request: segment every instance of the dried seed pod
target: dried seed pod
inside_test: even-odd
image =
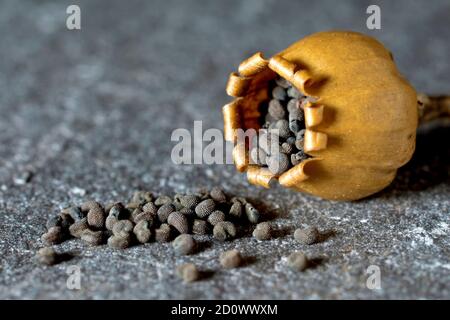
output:
[[[82,234],[85,230],[89,229],[89,224],[88,226],[87,218],[84,218],[80,220],[73,223],[69,228],[69,232],[73,237],[80,238]]]
[[[304,253],[300,252],[295,252],[291,254],[290,254],[287,260],[288,267],[295,271],[304,271],[308,266],[308,260]]]
[[[284,88],[279,86],[276,86],[272,91],[272,95],[275,99],[280,100],[285,100],[287,96]],[[289,93],[289,89],[290,91],[292,87],[291,86],[288,90]]]
[[[113,226],[112,231],[114,235],[119,236],[125,235],[130,233],[133,229],[133,227],[134,227],[132,222],[128,220],[118,220]]]
[[[200,199],[198,196],[194,195],[187,195],[180,197],[179,201],[180,203],[184,208],[193,209],[200,203]]]
[[[46,223],[46,228],[49,229],[53,227],[61,227],[62,219],[58,214],[57,216],[53,216],[48,219]]]
[[[81,234],[81,239],[90,245],[94,245],[95,246],[99,245],[103,243],[103,232],[101,231],[94,231],[87,229],[85,229]]]
[[[135,235],[137,240],[141,243],[146,243],[149,241],[152,234],[150,228],[151,226],[149,222],[145,220],[140,220],[135,226],[133,230],[133,232]]]
[[[238,219],[241,218],[243,209],[243,206],[241,202],[236,201],[236,202],[233,203],[229,211],[229,215],[233,217]]]
[[[280,152],[280,153],[270,155],[267,159],[268,168],[271,173],[275,175],[280,175],[286,171],[287,171],[290,165],[290,163],[288,155]]]
[[[87,211],[87,218],[88,224],[92,227],[97,229],[101,229],[104,227],[105,221],[105,214],[103,209],[99,203],[94,201],[89,201],[82,204],[81,209],[83,211]]]
[[[119,203],[114,203],[108,212],[108,216],[114,217],[118,219],[116,220],[128,219],[129,217],[129,212],[122,203],[118,202]]]
[[[235,249],[231,250],[229,250],[222,253],[220,256],[219,261],[220,259],[220,264],[225,268],[235,268],[239,267],[242,263],[242,257],[239,251]]]
[[[201,235],[205,235],[209,233],[209,227],[207,222],[203,220],[195,219],[193,223],[192,229],[192,233],[195,234]]]
[[[210,196],[214,201],[218,203],[222,203],[226,202],[227,199],[225,194],[223,191],[223,190],[218,187],[213,187],[210,192]]]
[[[152,214],[157,214],[158,207],[152,202],[148,202],[142,207],[142,211],[144,212],[148,212]]]
[[[195,207],[195,211],[198,217],[203,218],[207,216],[213,212],[215,208],[216,204],[215,204],[214,200],[210,199],[206,199],[201,202]]]
[[[187,234],[182,234],[175,238],[175,239],[172,243],[172,245],[176,254],[181,255],[188,255],[194,253],[194,252],[196,248],[196,243],[194,239],[191,235]]]
[[[50,266],[56,264],[59,260],[59,256],[52,247],[45,247],[40,249],[39,249],[37,253],[37,258],[40,263],[46,265]]]
[[[269,121],[270,122],[274,120],[280,120],[285,118],[286,114],[285,108],[281,105],[280,101],[276,99],[271,99],[273,100],[270,100],[268,108],[268,113],[272,119],[268,119]]]
[[[136,191],[133,195],[131,202],[138,203],[142,205],[143,205],[148,202],[151,202],[153,199],[153,195],[151,192],[141,191]]]
[[[160,222],[163,223],[167,221],[169,215],[176,210],[175,206],[173,204],[169,203],[170,204],[165,204],[160,207],[157,212],[158,217]]]
[[[120,235],[114,235],[109,238],[107,242],[108,246],[112,248],[119,249],[124,249],[130,246],[132,242],[130,234],[122,234]]]
[[[267,222],[258,223],[252,234],[256,239],[261,241],[264,240],[268,240],[272,238],[272,230],[271,225]]]
[[[61,227],[55,226],[57,227],[52,227],[45,233],[41,236],[42,241],[48,244],[57,244],[61,243],[64,239],[64,235],[63,230]]]
[[[155,230],[155,240],[158,242],[169,242],[171,238],[172,234],[170,226],[168,224],[162,223],[159,228]]]
[[[207,220],[210,224],[214,226],[218,223],[224,221],[225,221],[225,215],[222,211],[218,210],[215,210],[208,216]]]
[[[296,229],[294,233],[294,239],[304,244],[309,245],[313,244],[317,242],[319,238],[319,233],[316,227],[308,227],[307,228],[301,229]]]
[[[167,220],[167,223],[172,226],[182,234],[190,232],[189,231],[189,226],[187,218],[182,213],[175,211],[177,212],[172,212],[169,216]]]
[[[223,222],[219,222],[214,226],[213,231],[213,236],[218,240],[223,241],[231,239],[235,237],[237,232],[236,231],[235,225],[231,222],[227,221],[221,221]]]
[[[157,206],[161,206],[163,205],[172,203],[172,199],[168,196],[164,195],[162,195],[155,199],[154,204]]]
[[[200,274],[197,268],[194,264],[190,263],[186,263],[177,267],[176,272],[179,277],[183,279],[184,282],[188,283],[196,281],[200,278]]]
[[[247,218],[249,222],[255,224],[259,222],[260,218],[260,214],[258,210],[251,204],[250,203],[246,203],[245,206],[245,211]]]

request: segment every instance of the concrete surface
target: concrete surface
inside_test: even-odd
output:
[[[392,186],[368,199],[352,203],[333,203],[278,188],[268,191],[253,187],[230,166],[206,165],[178,166],[171,163],[171,133],[174,128],[192,129],[193,120],[203,120],[203,128],[222,127],[221,106],[228,101],[224,89],[228,73],[235,70],[240,61],[258,50],[270,55],[309,33],[334,28],[357,30],[376,36],[392,50],[400,69],[419,91],[444,94],[450,92],[449,25],[450,2],[446,1],[351,2],[347,1],[164,1],[2,1],[0,8],[0,52],[0,219],[0,298],[79,299],[119,298],[160,299],[167,298],[220,299],[271,298],[275,299],[450,298],[450,257],[449,253],[450,197],[449,128],[433,127],[419,135],[416,157],[402,169]],[[58,250],[73,253],[75,258],[53,267],[36,265],[33,257],[39,246],[46,218],[56,213],[65,202],[79,203],[90,197],[102,201],[127,199],[136,188],[164,192],[182,191],[219,184],[231,193],[249,196],[268,206],[281,235],[270,242],[259,242],[249,237],[223,244],[213,242],[193,257],[176,258],[168,245],[149,244],[119,251],[104,247],[90,248],[76,240],[57,246]],[[295,243],[291,233],[296,226],[315,224],[330,236],[324,242],[307,247]],[[174,276],[175,265],[190,260],[209,273],[209,278],[187,286]],[[250,260],[246,267],[228,271],[220,270],[217,257],[223,249],[238,247]],[[286,269],[285,257],[294,250],[302,250],[315,259],[316,267],[298,275]],[[69,31],[65,28],[66,8],[71,3],[80,4],[82,13],[82,31]],[[382,8],[382,30],[367,31],[365,8],[377,2]],[[81,291],[66,289],[67,267],[71,265],[82,267]],[[367,267],[378,265],[381,272],[381,290],[371,290],[366,287]]]

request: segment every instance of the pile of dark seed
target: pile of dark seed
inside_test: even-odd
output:
[[[279,77],[268,84],[271,89],[270,100],[261,104],[262,120],[263,125],[259,133],[252,142],[252,148],[250,151],[251,163],[266,167],[266,165],[272,174],[279,175],[296,165],[309,156],[304,153],[304,141],[305,127],[304,120],[303,103],[310,99],[302,95],[299,90],[283,78]]]
[[[125,204],[118,202],[109,204],[104,207],[96,201],[88,201],[79,206],[72,206],[63,210],[57,215],[49,219],[46,224],[47,232],[42,236],[42,240],[48,245],[57,244],[71,238],[79,238],[91,245],[99,245],[107,243],[112,248],[125,248],[135,244],[154,241],[161,242],[168,242],[175,239],[172,244],[176,254],[192,254],[195,250],[195,241],[190,234],[204,235],[212,234],[215,239],[222,241],[233,239],[237,236],[239,229],[252,224],[257,224],[260,220],[260,213],[252,204],[242,197],[229,197],[219,188],[215,187],[210,190],[191,194],[177,194],[173,197],[162,195],[156,197],[150,192],[136,192],[129,203]]]

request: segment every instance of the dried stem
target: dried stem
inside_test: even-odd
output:
[[[419,94],[418,97],[419,124],[420,125],[433,121],[438,120],[442,120],[450,123],[450,96],[429,96],[425,94]]]

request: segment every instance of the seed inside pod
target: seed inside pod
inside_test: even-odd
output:
[[[279,175],[286,171],[290,166],[289,156],[285,153],[281,153],[273,154],[271,156],[267,157],[267,162],[269,171],[275,175]]]
[[[187,195],[180,197],[179,201],[180,203],[184,208],[193,209],[200,203],[200,200],[198,196],[194,195]]]
[[[125,235],[130,233],[133,229],[133,227],[134,227],[132,222],[128,220],[120,220],[114,224],[112,231],[114,235],[119,236]]]
[[[235,268],[239,267],[242,263],[242,257],[239,251],[235,249],[223,252],[220,256],[220,264],[225,268]]]
[[[90,245],[99,245],[103,243],[103,231],[94,231],[87,229],[85,229],[81,234],[81,239]]]
[[[203,218],[207,216],[213,212],[216,206],[214,200],[210,199],[206,199],[201,202],[195,207],[195,211],[198,217]]]
[[[300,252],[295,252],[291,254],[290,254],[287,260],[288,267],[295,271],[304,271],[308,266],[308,262],[307,258],[304,253]]]
[[[167,220],[169,216],[172,212],[176,211],[176,209],[174,205],[170,203],[169,203],[161,206],[158,210],[157,214],[160,222],[162,223],[167,222]]]
[[[172,212],[169,216],[167,220],[167,223],[172,226],[182,234],[188,233],[189,231],[189,225],[186,216],[179,212]]]
[[[63,231],[61,227],[55,226],[57,227],[52,227],[44,234],[43,234],[41,238],[42,240],[43,241],[48,244],[57,244],[62,242],[64,238],[64,236]]]
[[[196,243],[194,239],[191,235],[187,234],[182,234],[175,238],[175,239],[172,243],[172,245],[177,255],[188,255],[194,253],[194,252],[196,248]]]
[[[200,278],[200,274],[197,268],[194,264],[190,263],[186,263],[177,267],[176,272],[179,277],[183,279],[184,282],[188,283],[196,281]]]
[[[155,240],[158,242],[169,242],[171,239],[171,229],[169,225],[164,223],[160,225],[161,226],[157,229],[155,229]]]
[[[58,263],[59,257],[58,255],[53,248],[49,247],[45,247],[40,249],[39,249],[37,253],[37,258],[40,263],[46,265],[50,266],[55,264]]]
[[[227,198],[223,190],[218,187],[213,187],[210,192],[210,196],[214,201],[218,203],[222,203],[226,202]]]
[[[300,229],[296,229],[294,233],[294,239],[304,244],[310,245],[315,243],[318,241],[319,235],[317,228],[313,227],[306,227],[308,228]]]
[[[266,165],[266,154],[262,148],[258,148],[256,147],[252,149],[250,153],[251,160],[253,161],[253,164],[257,164],[261,166]]]
[[[109,247],[117,249],[124,249],[130,246],[131,244],[131,238],[130,234],[122,234],[120,235],[114,235],[109,238],[107,242]]]
[[[269,103],[268,110],[268,112],[272,118],[272,119],[277,120],[284,119],[286,115],[286,113],[285,108],[281,105],[280,101],[276,99],[272,99]]]
[[[214,226],[213,231],[213,236],[218,240],[223,241],[231,239],[235,237],[237,232],[236,231],[235,225],[231,222],[227,221],[221,221],[223,222],[219,222]]]
[[[269,223],[267,222],[263,222],[258,224],[252,234],[258,240],[268,240],[272,238],[272,229]]]
[[[84,231],[90,228],[87,222],[87,218],[84,218],[80,220],[73,223],[69,228],[70,235],[74,236],[72,237],[80,238],[83,232]]]
[[[194,234],[203,235],[208,234],[209,228],[208,224],[207,222],[203,220],[195,219],[192,226],[192,233]]]
[[[141,243],[146,243],[149,241],[152,234],[150,228],[151,226],[148,221],[144,220],[140,220],[136,225],[133,230],[133,232],[135,235],[137,240]]]

